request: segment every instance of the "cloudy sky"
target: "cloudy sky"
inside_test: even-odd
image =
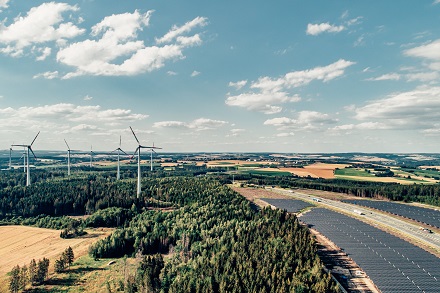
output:
[[[357,1],[299,0],[264,1],[148,0],[129,1],[93,0],[51,2],[15,0],[0,0],[0,149],[7,149],[11,143],[30,143],[38,131],[42,131],[34,145],[34,150],[64,150],[64,138],[73,149],[111,150],[117,147],[121,135],[123,148],[132,151],[136,145],[129,129],[131,125],[143,144],[161,146],[164,151],[239,152],[439,152],[440,142],[440,0],[398,1],[362,0]]]

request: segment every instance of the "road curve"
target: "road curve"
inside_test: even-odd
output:
[[[326,207],[353,217],[370,224],[387,229],[394,230],[404,238],[416,245],[428,250],[432,253],[438,255],[440,254],[440,235],[437,233],[427,233],[420,230],[418,225],[412,224],[380,212],[374,211],[357,205],[345,203],[339,201],[331,200],[290,190],[278,188],[272,188],[273,191],[285,195],[301,199],[322,207]],[[313,199],[319,199],[319,202],[314,201]],[[361,212],[365,215],[360,215]]]

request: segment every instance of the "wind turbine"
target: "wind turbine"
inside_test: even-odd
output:
[[[121,137],[120,135],[120,140],[119,147],[112,152],[112,153],[116,151],[117,151],[117,157],[118,161],[116,162],[118,162],[117,167],[117,180],[121,179],[120,178],[120,152],[125,153],[123,154],[129,155],[126,152],[121,149]]]
[[[12,147],[10,147],[9,152],[9,165],[8,169],[11,170],[12,168]]]
[[[70,160],[71,150],[66,140],[64,139],[66,145],[68,149],[67,151],[67,155],[68,169],[68,176],[70,176]]]
[[[150,170],[153,171],[153,153],[154,153],[158,154],[153,150],[156,149],[163,149],[159,147],[155,147],[154,145],[154,141],[153,143],[153,146],[151,147],[146,147],[149,148],[151,150],[150,159]]]
[[[38,136],[40,132],[41,131],[39,131],[30,145],[11,145],[11,147],[14,146],[20,146],[25,148],[25,151],[27,148],[27,152],[25,154],[25,158],[27,158],[27,166],[26,164],[27,169],[27,173],[26,186],[28,186],[31,184],[30,175],[30,170],[29,163],[30,157],[30,153],[31,151],[33,155],[36,160],[36,157],[32,149],[32,146]]]
[[[92,145],[91,144],[90,158],[90,168],[92,168],[92,164],[93,154],[94,153],[92,149]]]
[[[138,198],[141,192],[141,171],[140,160],[140,156],[141,148],[152,148],[150,147],[142,146],[140,143],[133,130],[130,125],[130,128],[138,144],[138,146],[135,151],[134,154],[135,155],[137,151],[138,163],[138,172],[137,191]]]

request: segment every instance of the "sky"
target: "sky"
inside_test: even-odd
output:
[[[110,151],[117,148],[121,137],[123,150],[132,151],[138,146],[128,126],[133,128],[142,145],[163,147],[162,152],[273,152],[296,153],[371,152],[388,153],[439,152],[440,132],[440,0],[396,1],[371,0],[339,1],[317,0],[242,1],[170,0],[127,0],[40,1],[0,0],[0,149],[9,149],[11,144],[29,144],[40,133],[33,146],[34,150],[65,150],[64,138],[72,149]]]

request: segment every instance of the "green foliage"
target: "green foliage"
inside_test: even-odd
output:
[[[295,216],[288,214],[284,211],[265,209],[255,213],[248,201],[217,181],[206,178],[163,178],[154,183],[161,191],[156,198],[179,205],[180,208],[167,212],[149,210],[136,215],[126,226],[118,229],[110,236],[92,245],[89,253],[94,257],[117,257],[127,254],[141,253],[146,254],[139,267],[135,280],[127,282],[126,290],[133,292],[146,290],[153,292],[290,292],[301,286],[307,292],[334,292],[334,286],[329,275],[322,272],[322,264],[316,254],[316,247],[307,229],[300,225]],[[171,259],[164,264],[158,253],[171,253]]]
[[[18,291],[22,289],[21,283],[21,279],[20,281],[21,276],[20,271],[20,267],[17,265],[12,269],[10,273],[10,277],[9,288],[10,292],[15,293],[20,292]]]

